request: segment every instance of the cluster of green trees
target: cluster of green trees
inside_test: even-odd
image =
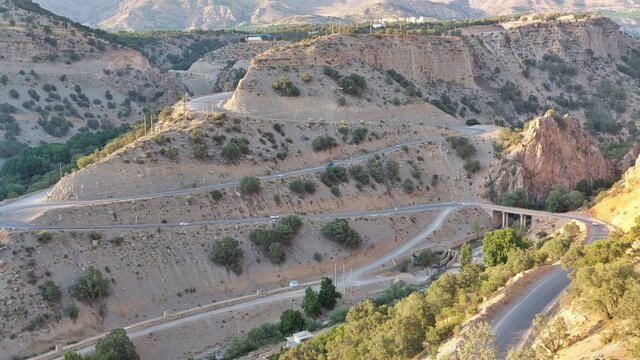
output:
[[[349,248],[355,248],[359,246],[361,242],[361,238],[358,232],[350,227],[346,219],[337,219],[324,225],[321,229],[322,234],[326,237],[333,241],[343,245]]]
[[[79,133],[70,138],[67,142],[60,144],[42,144],[36,147],[28,147],[14,140],[8,140],[0,141],[0,152],[4,152],[10,156],[4,163],[0,169],[0,200],[15,197],[50,186],[59,180],[60,165],[64,174],[78,168],[75,161],[86,155],[98,150],[107,144],[113,139],[123,135],[130,129],[128,125],[92,133]]]
[[[571,282],[565,300],[589,319],[598,321],[598,328],[604,338],[619,342],[626,348],[629,357],[637,358],[640,354],[640,314],[637,307],[640,302],[640,273],[637,269],[637,252],[632,249],[634,243],[640,239],[640,216],[636,221],[636,226],[626,233],[618,232],[610,234],[608,238],[585,245],[579,242],[568,243],[568,249],[563,256],[559,257],[564,266],[572,269],[570,276]],[[508,359],[537,358],[543,359],[555,357],[560,350],[575,343],[580,337],[571,332],[567,323],[562,316],[549,319],[539,316],[535,319],[533,330],[536,341],[534,347],[512,353]]]
[[[402,299],[392,304],[379,304],[372,300],[365,300],[348,312],[345,324],[338,327],[333,330],[281,355],[280,359],[288,360],[293,359],[300,360],[326,358],[340,359],[345,358],[379,359],[412,358],[426,349],[434,355],[443,341],[453,335],[467,317],[476,313],[481,302],[490,297],[513,276],[536,265],[555,261],[570,252],[569,248],[578,240],[579,230],[576,225],[570,225],[557,237],[546,238],[538,244],[524,248],[520,247],[522,243],[530,244],[510,228],[487,234],[486,241],[490,248],[492,243],[497,250],[493,257],[495,265],[466,264],[459,274],[446,273],[431,284],[424,294],[410,289],[411,294],[401,293]],[[506,258],[501,255],[508,248]]]
[[[341,75],[339,71],[333,68],[329,67],[323,67],[323,74],[329,77],[335,81],[344,94],[359,96],[363,93],[367,86],[366,79],[358,74],[353,73],[349,76],[345,76]]]
[[[476,159],[472,159],[473,156],[477,151],[476,147],[470,142],[468,138],[464,137],[451,136],[446,138],[447,141],[454,150],[459,157],[465,160],[464,167],[468,174],[472,174],[478,172],[481,167],[480,161]]]
[[[540,108],[539,99],[533,95],[529,95],[527,99],[525,100],[522,99],[522,92],[518,86],[514,82],[508,81],[497,91],[502,101],[511,104],[515,110],[519,114],[528,114],[537,112]]]
[[[322,314],[323,309],[330,311],[334,309],[338,299],[343,295],[337,291],[331,278],[324,277],[321,282],[321,287],[318,293],[310,287],[305,290],[305,295],[303,299],[302,307],[305,315],[312,318],[316,318]]]
[[[249,140],[244,137],[235,138],[235,137],[230,139],[226,145],[222,149],[222,156],[226,159],[230,161],[235,161],[240,160],[241,156],[246,155],[250,153]]]
[[[306,194],[314,194],[316,190],[316,186],[314,182],[310,180],[304,179],[296,179],[289,182],[289,189],[293,192],[297,194],[302,197]]]
[[[328,135],[324,136],[323,134],[323,136],[319,136],[313,139],[312,143],[312,147],[314,151],[321,151],[328,150],[332,148],[337,146],[337,142],[336,142],[335,138],[332,137]]]
[[[234,337],[229,345],[225,350],[224,359],[233,359],[241,357],[265,345],[277,343],[285,340],[285,337],[306,329],[310,331],[316,330],[320,325],[313,318],[319,316],[322,308],[330,310],[334,308],[338,299],[341,298],[341,294],[336,291],[333,281],[329,278],[322,278],[320,292],[315,292],[311,288],[307,288],[303,306],[308,317],[305,317],[301,311],[293,309],[287,309],[282,312],[278,323],[263,323],[251,329],[244,335]],[[313,309],[313,314],[307,313],[307,307],[309,310]],[[316,313],[316,309],[321,310]],[[339,322],[344,319],[338,319]]]
[[[506,206],[536,209],[543,209],[553,212],[565,212],[575,210],[583,206],[602,191],[610,187],[612,183],[601,179],[597,179],[590,184],[587,180],[583,180],[578,183],[575,190],[570,191],[560,184],[553,187],[546,199],[540,202],[536,202],[533,196],[528,195],[524,188],[518,188],[513,191],[502,194],[501,199],[501,204]]]
[[[446,113],[450,114],[452,116],[456,117],[456,115],[459,104],[455,101],[446,93],[442,93],[440,98],[436,98],[431,100],[430,102],[439,109]]]
[[[63,360],[139,360],[140,358],[136,351],[135,345],[132,343],[124,329],[115,329],[111,331],[104,337],[98,340],[95,347],[95,352],[92,354],[83,356],[73,352],[66,352],[63,357]]]
[[[284,262],[286,256],[285,247],[290,246],[292,243],[303,224],[302,220],[298,216],[291,215],[280,219],[277,224],[273,225],[271,229],[264,227],[260,227],[252,231],[249,236],[252,242],[267,252],[271,261],[275,264],[279,264]]]

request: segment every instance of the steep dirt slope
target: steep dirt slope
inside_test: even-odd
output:
[[[634,166],[629,169],[618,183],[602,197],[598,203],[591,209],[594,215],[609,222],[625,231],[627,231],[637,224],[635,222],[640,214],[640,157]]]
[[[21,141],[34,145],[42,141],[60,141],[84,129],[95,129],[138,119],[143,108],[158,108],[174,101],[178,94],[184,94],[183,87],[177,83],[174,77],[153,67],[140,52],[105,41],[87,29],[76,28],[62,18],[52,16],[47,13],[21,9],[10,2],[4,5],[6,10],[0,22],[0,90],[3,95],[0,103],[7,103],[13,106],[10,116],[15,119],[19,129],[10,131]],[[4,135],[10,137],[5,126]]]
[[[526,122],[524,131],[520,134],[521,140],[506,150],[501,158],[496,163],[487,178],[486,186],[489,197],[498,202],[500,194],[523,188],[527,190],[534,200],[541,201],[547,196],[553,186],[562,185],[568,189],[574,189],[579,182],[585,179],[589,185],[599,179],[610,181],[615,179],[615,169],[613,163],[605,158],[595,142],[586,131],[581,128],[578,120],[567,116],[563,117],[550,110],[545,116]]]
[[[346,136],[338,131],[338,122],[332,119],[330,123],[278,120],[240,117],[232,114],[224,121],[214,121],[209,114],[190,113],[185,115],[184,107],[176,105],[172,118],[159,123],[153,132],[94,164],[63,178],[50,193],[50,198],[58,200],[73,199],[97,199],[153,193],[213,184],[224,181],[235,180],[247,175],[259,176],[306,168],[325,164],[329,161],[345,159],[408,141],[442,137],[453,133],[440,127],[446,124],[455,124],[455,120],[445,114],[428,118],[416,125],[414,130],[404,123],[390,123],[369,121],[360,123],[357,119],[350,118],[343,124],[350,130]],[[223,155],[223,150],[234,138],[247,140],[248,151],[235,160],[230,160]],[[337,142],[337,146],[327,151],[313,151],[312,141],[320,136],[332,136]],[[366,142],[353,143],[351,132],[359,128],[367,128]],[[442,150],[431,149],[428,158],[441,164]],[[197,146],[194,135],[206,150],[196,157]],[[167,155],[168,149],[175,149],[176,156]],[[452,155],[448,155],[446,160],[451,160]],[[459,169],[462,164],[455,163]],[[275,131],[274,127],[282,131]]]

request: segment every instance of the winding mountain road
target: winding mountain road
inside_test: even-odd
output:
[[[589,242],[606,237],[610,228],[601,221],[577,214],[555,214],[539,211],[511,208],[478,202],[453,202],[429,203],[383,210],[341,212],[300,216],[309,220],[322,220],[338,218],[353,218],[378,217],[426,211],[438,211],[436,218],[415,236],[381,257],[353,271],[352,285],[360,286],[389,280],[366,276],[395,258],[404,255],[418,245],[439,228],[450,213],[459,208],[482,208],[488,211],[502,211],[539,217],[567,218],[583,222],[587,228]],[[178,224],[132,224],[72,226],[60,225],[40,226],[19,220],[35,212],[47,209],[58,209],[81,206],[88,206],[185,194],[239,186],[239,181],[235,180],[208,186],[174,190],[125,198],[61,202],[46,202],[47,190],[0,204],[0,227],[18,230],[93,230],[172,227],[185,226]],[[531,285],[525,295],[510,305],[494,319],[491,325],[496,334],[501,357],[505,356],[507,350],[522,343],[535,315],[542,312],[555,301],[568,285],[567,272],[558,267]],[[127,326],[129,337],[136,338],[157,331],[186,326],[215,314],[252,308],[257,305],[269,304],[303,296],[303,289],[287,291],[278,288],[273,294],[259,297],[250,295],[239,299],[230,299],[228,306],[210,304],[201,309],[187,310],[168,318],[161,318]],[[437,140],[442,140],[442,136],[394,145],[366,154],[334,162],[335,165],[348,166],[362,162],[376,155],[383,155],[401,150],[403,146],[415,146]],[[229,97],[231,93],[223,93],[188,101],[188,106],[191,110],[200,111],[213,110]],[[267,223],[273,220],[266,218],[240,218],[191,222],[188,226]],[[277,174],[261,176],[262,182],[322,172],[327,166],[318,166]],[[103,334],[63,348],[85,354],[93,351],[95,343]],[[471,136],[485,132],[482,128],[457,128],[461,136]],[[61,354],[54,351],[34,358],[39,360],[59,358]],[[302,285],[318,286],[314,283]],[[341,286],[340,280],[335,285]]]

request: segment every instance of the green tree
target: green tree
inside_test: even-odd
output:
[[[115,329],[111,331],[104,337],[98,340],[95,347],[95,357],[100,358],[115,353],[117,360],[139,360],[140,358],[136,351],[135,345],[132,343],[124,329]]]
[[[321,229],[322,234],[332,240],[339,243],[351,248],[359,247],[361,240],[360,235],[353,229],[348,224],[347,220],[343,219],[337,219],[333,221],[324,225]]]
[[[321,305],[318,298],[318,294],[312,288],[308,287],[305,291],[305,295],[303,301],[302,307],[305,314],[307,316],[314,318],[321,314]]]
[[[586,308],[597,314],[605,315],[608,319],[612,319],[619,305],[627,290],[638,283],[638,275],[635,271],[632,265],[624,261],[618,261],[610,264],[599,264],[578,269],[573,275],[572,288],[574,294],[579,295]]]
[[[49,302],[58,302],[61,297],[61,292],[59,286],[56,285],[54,281],[50,280],[46,280],[40,287],[44,299]]]
[[[485,233],[483,240],[483,251],[485,259],[485,263],[489,266],[494,266],[505,263],[507,259],[509,251],[518,248],[524,248],[525,244],[520,237],[519,238],[512,228],[507,228],[505,229],[497,230]]]
[[[490,326],[484,322],[472,325],[467,331],[462,333],[462,344],[457,354],[457,358],[461,360],[494,360],[497,356],[497,347],[495,341],[495,336],[492,331]]]
[[[466,244],[463,244],[460,250],[460,263],[462,268],[466,267],[467,265],[471,264],[472,258],[472,251],[471,247],[468,243],[464,243]]]
[[[277,242],[272,242],[269,246],[268,250],[269,252],[269,256],[271,260],[274,264],[280,264],[284,262],[285,258],[286,255],[283,247],[281,243]]]
[[[280,317],[280,331],[283,335],[287,336],[299,331],[303,330],[305,325],[305,320],[303,315],[299,310],[288,309],[283,311]]]
[[[619,318],[628,321],[634,334],[639,335],[640,333],[640,311],[638,311],[638,304],[640,304],[640,284],[634,283],[625,293],[620,305],[616,314]]]
[[[236,275],[240,275],[243,270],[243,265],[242,265],[244,253],[240,247],[240,243],[233,238],[227,236],[220,240],[213,241],[210,257],[214,263],[224,266],[229,271],[233,271]]]
[[[521,188],[516,188],[513,192],[507,193],[502,194],[501,204],[505,206],[514,207],[525,208],[527,204],[526,198],[526,194],[525,189]]]
[[[247,195],[256,194],[261,191],[261,183],[259,178],[249,176],[251,177],[243,177],[240,181],[240,191],[242,195]]]
[[[109,295],[109,281],[103,277],[100,271],[93,267],[87,267],[79,277],[75,279],[74,283],[70,288],[71,294],[76,298],[83,301],[95,300]]]
[[[399,173],[400,167],[398,163],[394,160],[388,160],[386,163],[386,168],[388,176],[392,179],[396,179],[399,177]]]
[[[543,315],[537,314],[533,322],[533,333],[534,337],[537,341],[536,352],[539,357],[552,357],[561,349],[566,346],[569,335],[567,325],[563,317],[559,316],[550,320],[545,319]]]
[[[342,298],[342,294],[336,290],[336,288],[331,278],[324,277],[321,282],[321,286],[320,290],[318,294],[318,301],[322,307],[328,310],[333,310],[336,304],[338,299]]]

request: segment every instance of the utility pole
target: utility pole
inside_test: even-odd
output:
[[[346,282],[345,269],[345,265],[343,262],[343,293],[346,293]]]
[[[146,114],[144,114],[143,116],[144,128],[144,132],[146,136],[147,134],[147,129],[146,124],[147,126],[146,119]]]
[[[62,167],[60,162],[59,164],[59,176],[61,180],[62,178]]]
[[[150,126],[152,132],[153,130],[153,116],[151,113],[150,118]]]
[[[334,282],[336,286],[337,284],[337,264],[334,263]]]

